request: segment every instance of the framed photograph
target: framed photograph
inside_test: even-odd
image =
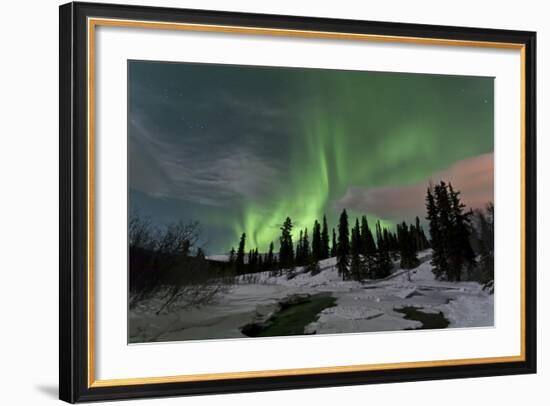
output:
[[[69,2],[60,7],[60,398],[68,402],[302,388],[530,373],[536,372],[536,295],[535,32],[530,32]]]

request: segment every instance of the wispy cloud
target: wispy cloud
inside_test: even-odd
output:
[[[222,146],[213,146],[201,145],[191,148],[177,147],[169,140],[164,141],[162,137],[154,136],[154,130],[148,128],[138,119],[133,119],[130,123],[130,187],[154,197],[177,199],[205,205],[223,206],[238,199],[251,199],[262,195],[275,185],[279,167],[277,161],[265,161],[250,148],[228,143]]]
[[[415,184],[398,186],[372,188],[350,187],[342,198],[335,201],[335,206],[339,208],[346,208],[364,212],[387,219],[399,220],[421,215],[425,210],[424,202],[427,186],[431,183],[442,181],[451,182],[456,189],[461,191],[462,198],[467,207],[476,208],[483,208],[489,201],[493,201],[494,185],[494,153],[488,153],[458,161],[443,171],[435,173],[431,176]]]

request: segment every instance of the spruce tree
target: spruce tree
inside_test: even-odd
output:
[[[390,256],[389,249],[384,238],[384,234],[381,227],[379,219],[376,223],[377,249],[375,264],[375,273],[374,271],[375,278],[383,278],[388,277],[390,273],[393,266],[391,260]]]
[[[329,248],[329,239],[328,226],[327,222],[326,215],[323,215],[323,222],[321,234],[321,258],[319,259],[327,259],[329,256],[330,251]]]
[[[412,224],[410,229],[405,222],[401,222],[403,223],[397,225],[397,236],[399,248],[400,260],[400,267],[403,269],[410,269],[415,268],[418,264],[418,259],[416,253],[416,249],[415,232],[416,228]]]
[[[475,263],[475,256],[470,242],[471,226],[470,222],[472,214],[472,210],[464,212],[465,205],[460,201],[460,192],[454,190],[451,184],[442,181],[429,190],[426,197],[427,217],[429,224],[431,238],[432,258],[431,263],[433,267],[433,271],[437,278],[453,281],[461,281],[465,270],[471,271]]]
[[[475,255],[470,243],[470,223],[473,212],[471,211],[464,212],[465,205],[460,200],[460,192],[454,190],[451,184],[449,183],[450,216],[452,224],[452,229],[450,233],[450,237],[448,242],[449,248],[449,259],[450,271],[454,280],[459,281],[462,279],[462,273],[465,267],[471,271],[475,263]]]
[[[248,272],[250,273],[254,273],[258,271],[258,250],[256,249],[252,249],[249,251],[248,258]]]
[[[418,254],[420,243],[420,234],[417,229],[415,225],[411,224],[408,231],[409,247],[410,262],[413,267],[419,266]],[[416,243],[418,238],[418,244]]]
[[[388,232],[384,233],[385,229],[383,229],[381,225],[380,220],[377,220],[375,227],[376,240],[377,250],[379,251],[382,249],[387,251],[390,249],[387,245],[387,239],[383,236]]]
[[[481,211],[478,212],[479,229],[479,242],[480,250],[479,248],[480,261],[479,265],[480,269],[480,282],[485,284],[494,280],[494,219],[493,215],[494,209],[492,203],[489,203],[486,210],[486,215]]]
[[[415,221],[415,225],[410,227],[414,227],[413,230],[413,237],[415,245],[417,251],[422,251],[426,249],[426,248],[423,237],[423,232],[422,228],[420,224],[420,220],[418,216],[416,216]]]
[[[361,255],[366,256],[368,243],[367,242],[368,222],[366,218],[367,217],[363,215],[361,218],[360,235],[359,234],[360,244],[359,251]]]
[[[279,257],[279,262],[281,269],[289,269],[293,268],[294,264],[294,248],[291,234],[293,225],[291,220],[288,216],[284,222],[281,228],[280,244]]]
[[[373,254],[376,250],[376,246],[371,230],[370,230],[366,216],[362,216],[361,223],[360,235],[361,241],[361,254],[364,255]]]
[[[429,230],[431,239],[430,244],[432,248],[432,260],[431,258],[432,271],[438,280],[446,277],[447,267],[447,261],[444,242],[445,238],[440,216],[440,208],[436,201],[436,193],[441,186],[437,185],[434,187],[430,186],[427,190],[426,202],[427,214],[426,218],[429,223]]]
[[[363,277],[363,272],[362,263],[360,255],[361,247],[361,236],[359,222],[357,218],[355,224],[352,230],[351,234],[350,253],[350,276],[355,280],[360,281]]]
[[[383,237],[383,244],[386,249],[390,255],[393,254],[394,258],[397,251],[397,245],[393,240],[392,235],[387,228],[384,228],[382,233]]]
[[[319,264],[318,259],[314,253],[313,255],[313,242],[312,245],[312,250],[309,249],[309,241],[307,233],[307,227],[304,237],[304,253],[306,265],[306,271],[311,273],[313,275],[320,273],[320,268]],[[314,228],[315,230],[315,225]]]
[[[362,216],[360,233],[361,249],[360,251],[363,256],[363,261],[364,271],[369,278],[375,278],[376,268],[376,245],[371,230],[370,230],[366,216]]]
[[[267,270],[272,270],[274,267],[274,255],[273,251],[274,249],[274,245],[272,241],[269,246],[268,253],[265,259],[265,261],[264,265]]]
[[[396,226],[400,258],[401,259],[400,266],[401,268],[406,269],[406,265],[405,267],[406,262],[405,257],[406,259],[406,248],[405,237],[404,233],[408,230],[404,222],[401,224],[397,224]],[[403,225],[405,225],[405,232],[403,229]]]
[[[375,225],[376,243],[378,251],[381,247],[384,247],[384,242],[382,230],[381,225],[379,220],[378,219]]]
[[[390,232],[390,237],[391,251],[395,252],[393,253],[395,254],[399,251],[399,247],[398,242],[397,233]]]
[[[298,241],[296,245],[295,262],[295,264],[299,266],[303,265],[304,261],[303,248],[303,231],[301,230],[300,229]]]
[[[306,227],[303,238],[302,246],[303,254],[302,252],[304,264],[305,263],[306,263],[310,260],[311,254],[310,246],[309,242],[308,231]]]
[[[244,270],[244,262],[245,248],[246,234],[242,233],[237,252],[235,261],[235,265],[237,273],[242,273]]]
[[[334,227],[332,230],[332,243],[330,252],[330,256],[332,257],[336,257],[337,253],[337,246],[336,233]]]
[[[453,236],[453,231],[451,213],[451,208],[448,190],[445,182],[441,181],[435,188],[435,198],[438,209],[439,217],[438,215],[439,231],[441,239],[441,243],[445,257],[442,266],[444,278],[448,280],[453,280],[454,275],[450,272],[449,261],[450,256],[449,245]]]
[[[320,223],[316,220],[315,220],[313,228],[312,237],[312,245],[311,249],[313,258],[316,260],[320,260],[322,256],[321,232]]]
[[[234,247],[232,247],[229,254],[228,263],[232,265],[234,264],[236,257],[236,253]]]
[[[338,240],[336,252],[338,273],[344,280],[349,279],[349,254],[350,250],[349,233],[348,218],[346,210],[344,209],[341,214],[339,219],[338,232]]]

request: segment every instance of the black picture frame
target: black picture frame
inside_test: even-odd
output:
[[[77,402],[152,397],[243,392],[443,379],[536,373],[536,85],[536,32],[363,21],[166,8],[87,3],[68,3],[60,7],[60,33],[59,37],[60,61],[60,100],[59,111],[60,133],[60,216],[59,341],[59,398],[68,402]],[[89,383],[88,320],[88,238],[87,139],[88,112],[87,103],[87,21],[89,17],[219,25],[378,35],[465,41],[476,41],[520,44],[525,54],[524,91],[524,226],[525,230],[524,257],[525,278],[524,283],[524,359],[512,362],[485,363],[362,371],[211,380],[205,381],[170,382],[95,387]]]

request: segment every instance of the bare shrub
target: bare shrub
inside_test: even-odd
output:
[[[145,302],[154,303],[157,315],[163,311],[169,311],[175,308],[197,307],[213,303],[217,297],[229,289],[228,280],[226,276],[227,270],[220,270],[204,257],[201,249],[196,247],[200,237],[200,227],[197,222],[187,223],[175,223],[163,228],[154,227],[149,220],[134,213],[129,220],[129,288],[130,300],[129,305],[131,309]]]

